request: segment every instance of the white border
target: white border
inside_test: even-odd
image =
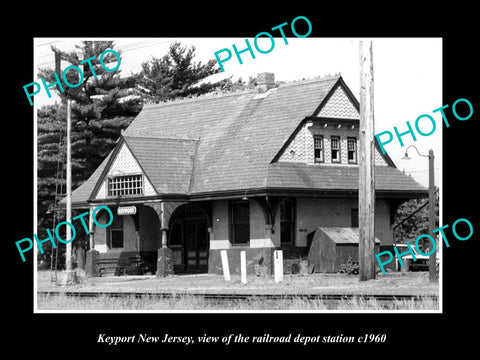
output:
[[[191,314],[202,313],[267,313],[284,314],[299,313],[303,314],[314,313],[325,313],[329,314],[336,313],[340,314],[361,313],[391,313],[395,314],[412,313],[443,313],[443,245],[440,251],[439,288],[439,310],[312,310],[308,311],[304,310],[273,310],[269,311],[259,310],[158,310],[39,310],[37,302],[37,246],[33,245],[33,252],[34,294],[34,313],[121,313],[176,313],[183,314],[187,313]],[[34,229],[37,234],[37,217],[38,213],[37,202],[37,134],[37,101],[34,100],[34,149],[33,153],[34,159],[33,163],[34,179],[34,197],[33,201],[34,215]],[[443,223],[443,199],[441,195],[443,187],[442,174],[443,176],[443,155],[441,151],[439,159],[440,167],[439,185],[440,193],[439,204],[440,208],[439,221],[441,227]],[[34,76],[37,80],[37,54],[38,40],[43,38],[33,38],[34,48],[33,54],[34,54]],[[64,38],[72,41],[87,40],[106,40],[125,39],[120,37],[112,38],[96,37],[90,38]],[[441,130],[440,134],[435,134],[442,139],[442,152],[443,150],[443,126],[440,126]],[[339,38],[347,40],[366,40],[361,38]],[[435,37],[434,39],[442,39],[442,54],[444,50],[443,38]],[[227,43],[226,39],[221,38],[222,40],[221,44]],[[331,40],[336,38],[325,38]],[[443,57],[441,67],[443,68]],[[293,47],[289,48],[293,51]],[[137,38],[139,40],[144,38]],[[219,42],[219,48],[221,47]]]

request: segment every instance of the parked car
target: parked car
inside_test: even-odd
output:
[[[410,246],[415,254],[416,261],[413,260],[413,256],[409,254],[405,256],[402,256],[402,261],[409,271],[429,271],[429,256],[419,254],[415,246]],[[397,244],[396,246],[399,253],[403,253],[408,251],[408,244]],[[401,271],[400,263],[398,257],[396,259],[396,267],[397,271]],[[425,253],[427,253],[431,250],[425,249]],[[437,256],[437,267],[439,260]]]

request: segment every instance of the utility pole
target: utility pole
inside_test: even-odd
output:
[[[67,113],[66,150],[67,154],[66,159],[66,221],[71,224],[72,222],[72,210],[71,187],[72,183],[71,162],[71,101],[67,90],[66,94],[67,100]],[[77,280],[76,272],[72,270],[72,245],[70,241],[66,243],[66,269],[64,281],[66,285],[75,284]],[[55,54],[55,70],[57,74],[61,74],[61,58],[59,52],[52,47]],[[66,240],[70,240],[72,236],[72,231],[70,226],[66,226]]]
[[[435,223],[435,197],[434,174],[434,154],[432,149],[430,149],[428,154],[429,160],[429,234],[433,234],[433,232],[436,228]],[[436,253],[439,252],[439,247],[436,241],[435,251],[430,255],[429,260],[429,280],[433,282],[437,281],[438,279],[436,268]]]
[[[66,221],[71,224],[72,222],[72,211],[71,188],[72,183],[71,162],[71,99],[67,98],[67,130],[66,134],[67,142],[67,151],[66,184]],[[77,281],[76,276],[76,272],[72,270],[72,245],[71,241],[66,243],[66,263],[65,284],[75,284]],[[70,226],[66,226],[66,238],[67,240],[71,239],[72,235],[72,231]]]
[[[434,174],[434,153],[432,149],[429,150],[428,155],[424,155],[420,153],[415,145],[411,145],[406,148],[405,155],[402,159],[409,160],[408,151],[410,148],[414,148],[419,156],[429,158],[429,198],[428,202],[429,206],[429,233],[433,234],[436,228],[435,205],[436,201],[435,197]],[[435,250],[430,254],[429,259],[429,280],[433,282],[438,281],[438,275],[436,269],[436,254],[439,250],[438,241],[435,240],[435,244],[431,244],[435,247]],[[410,216],[414,214],[420,208],[410,215]]]
[[[375,196],[374,173],[374,115],[373,72],[373,46],[371,41],[369,49],[365,49],[361,40],[359,44],[360,62],[360,132],[359,136],[360,140],[359,147],[360,152],[359,171],[359,269],[360,281],[375,279],[375,256],[374,252],[375,238],[374,234]]]

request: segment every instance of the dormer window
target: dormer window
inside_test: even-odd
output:
[[[323,140],[323,136],[319,135],[315,135],[314,138],[314,159],[315,163],[320,163],[324,162],[324,157]]]
[[[352,164],[356,164],[357,162],[357,153],[356,138],[354,137],[348,137],[347,140],[348,159],[348,163]]]
[[[331,162],[334,163],[339,163],[340,161],[340,137],[338,136],[331,136]]]

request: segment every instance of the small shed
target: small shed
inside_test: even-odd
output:
[[[313,272],[338,272],[341,265],[346,263],[350,256],[352,261],[358,263],[359,228],[343,227],[320,227],[308,235],[309,244],[308,251],[308,255],[309,269]],[[375,237],[375,253],[379,253],[380,240]]]

